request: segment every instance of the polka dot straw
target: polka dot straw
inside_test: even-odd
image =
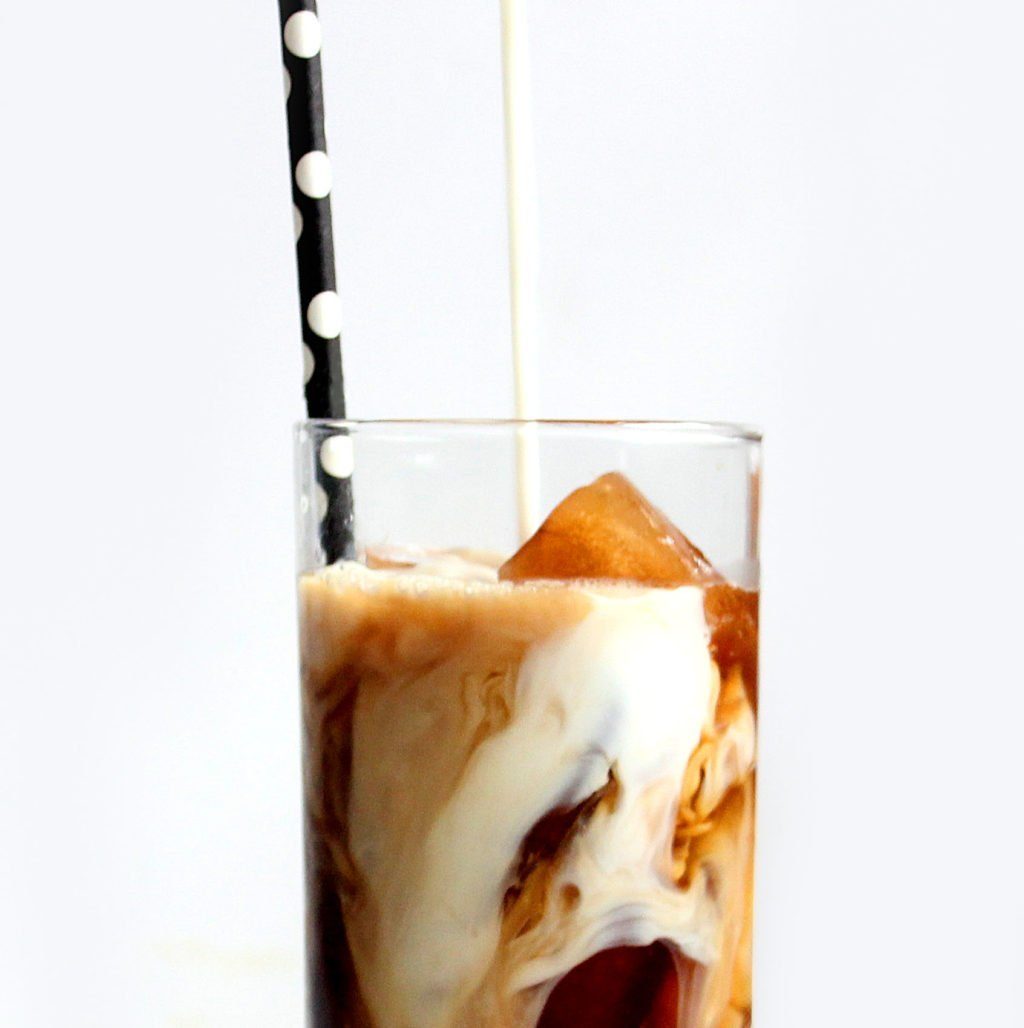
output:
[[[321,60],[322,34],[314,0],[279,0],[288,131],[292,173],[293,212],[303,339],[303,361],[306,407],[309,418],[345,419],[345,404],[341,349],[341,305],[337,290],[331,214],[332,172],[326,145]],[[326,560],[332,561],[352,553],[351,439],[334,435],[323,443],[317,467],[318,482],[326,498],[320,531]]]

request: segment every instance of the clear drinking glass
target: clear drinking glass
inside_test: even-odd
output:
[[[757,654],[759,436],[746,428],[696,423],[308,422],[298,427],[299,552],[310,1023],[315,1026],[541,1028],[739,1028],[750,1023]],[[324,567],[322,469],[353,476],[355,559]],[[526,482],[526,527],[520,524],[517,481]]]

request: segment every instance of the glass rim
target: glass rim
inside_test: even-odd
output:
[[[313,429],[355,430],[361,428],[503,428],[606,429],[613,428],[664,431],[700,438],[759,443],[764,439],[759,427],[747,424],[717,421],[657,419],[547,419],[489,418],[425,418],[341,419],[313,418],[297,421],[294,427],[296,432]]]

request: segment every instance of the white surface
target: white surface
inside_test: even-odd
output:
[[[1019,129],[1021,10],[1008,2],[668,2],[579,5],[545,2],[534,90],[552,96],[550,121],[537,132],[544,180],[543,414],[729,417],[768,427],[757,1028],[1020,1024],[1024,921],[1020,804],[1021,762],[1019,446],[1010,431],[1019,403],[1024,166]],[[54,3],[4,6],[0,28],[12,45],[0,68],[7,151],[0,171],[3,368],[0,380],[4,480],[0,748],[0,1024],[18,1026],[298,1025],[300,874],[288,423],[299,414],[302,370],[275,11],[232,0],[204,6]],[[341,273],[353,415],[507,414],[510,410],[497,4],[324,5]]]

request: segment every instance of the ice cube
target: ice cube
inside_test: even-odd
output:
[[[551,513],[539,529],[499,570],[501,580],[519,582],[540,579],[567,579],[626,580],[642,585],[668,587],[699,584],[705,588],[705,611],[711,636],[711,649],[724,678],[734,666],[739,666],[752,704],[756,710],[757,677],[758,594],[727,583],[695,545],[622,474],[612,472],[571,493]]]
[[[752,707],[757,710],[758,594],[726,583],[716,583],[707,587],[705,593],[705,615],[711,635],[711,651],[724,679],[734,667],[739,667]]]
[[[499,570],[500,579],[517,582],[541,579],[616,579],[654,586],[673,586],[722,582],[721,578],[698,548],[622,474],[614,472],[603,475],[591,484],[573,492],[555,508],[538,530]]]

